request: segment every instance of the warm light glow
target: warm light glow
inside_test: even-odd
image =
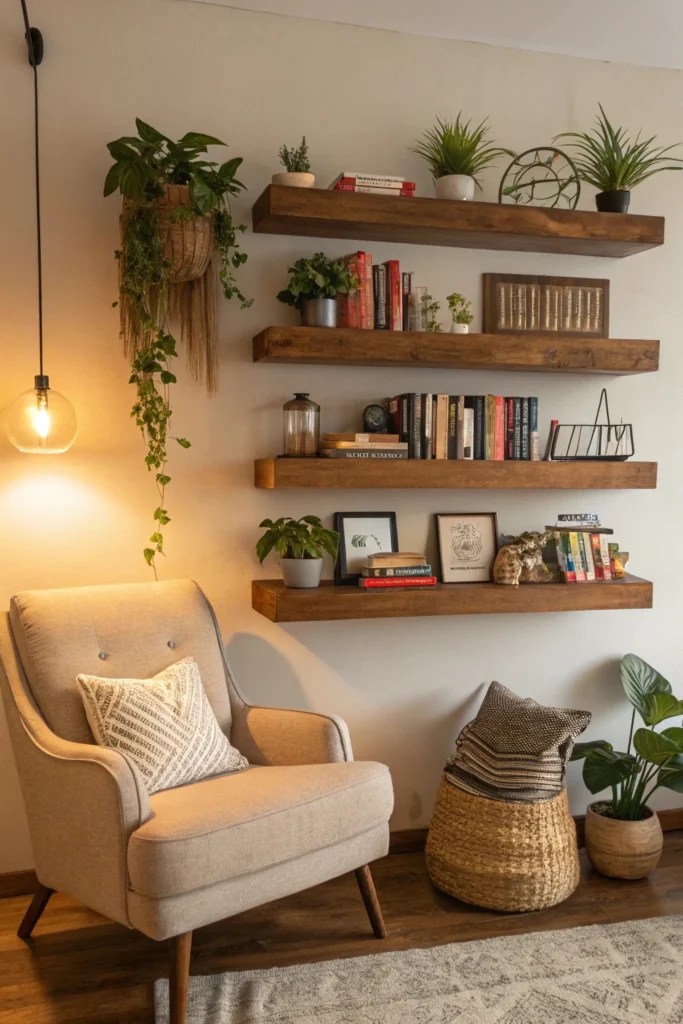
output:
[[[34,430],[41,439],[47,439],[50,432],[51,420],[48,409],[47,394],[44,390],[37,391],[37,402],[33,414]]]
[[[39,387],[21,394],[10,410],[8,421],[8,436],[13,445],[22,452],[36,454],[56,454],[66,452],[74,442],[77,432],[77,423],[74,409],[64,396],[50,388]]]

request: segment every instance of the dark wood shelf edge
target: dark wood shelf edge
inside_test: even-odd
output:
[[[320,587],[309,590],[296,590],[285,587],[282,580],[252,580],[252,608],[273,622],[288,622],[344,620],[352,619],[484,614],[517,614],[583,611],[649,609],[653,603],[653,583],[628,574],[624,579],[604,583],[548,584],[532,584],[516,588],[489,583],[461,584],[437,584],[434,588],[424,589],[397,588],[392,590],[368,593],[352,586],[337,587],[330,581],[323,581]]]

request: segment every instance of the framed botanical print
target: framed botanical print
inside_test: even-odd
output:
[[[446,513],[436,515],[437,533],[442,583],[492,582],[492,566],[498,550],[498,533],[496,513]]]
[[[378,552],[387,553],[398,551],[396,512],[337,512],[334,516],[334,528],[340,535],[339,552],[335,568],[335,584],[356,584],[361,574],[361,569],[367,565],[367,556]]]

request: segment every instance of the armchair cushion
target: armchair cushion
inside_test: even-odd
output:
[[[253,767],[235,774],[211,778],[189,786],[159,792],[150,798],[152,816],[129,839],[128,864],[131,887],[142,895],[158,898],[176,895],[268,868],[358,836],[389,820],[393,804],[393,790],[387,767],[374,762],[344,762],[334,764],[276,767]]]
[[[149,793],[198,781],[206,777],[247,767],[248,762],[231,744],[220,728],[204,691],[196,662],[189,656],[169,666],[151,679],[108,679],[97,676],[80,674],[77,679],[89,725],[98,744],[115,748],[130,757],[142,774]]]

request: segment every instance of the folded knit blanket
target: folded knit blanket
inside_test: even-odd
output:
[[[491,682],[477,716],[463,728],[456,742],[456,751],[446,764],[444,778],[470,793],[508,802],[532,802],[549,799],[563,789],[566,764],[571,754],[576,737],[586,729],[591,719],[590,712],[544,706],[529,698],[522,699],[497,682]]]

